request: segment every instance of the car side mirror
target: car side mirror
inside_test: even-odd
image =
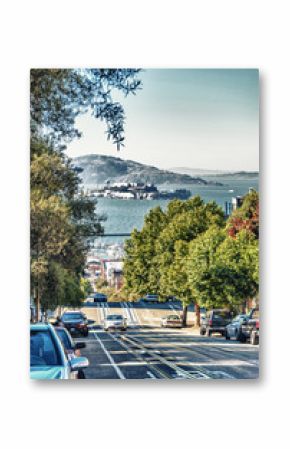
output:
[[[75,350],[82,349],[86,347],[86,343],[82,342],[76,342],[74,346],[74,348]]]
[[[70,360],[70,366],[72,371],[77,371],[81,369],[87,368],[89,366],[89,362],[87,358],[85,357],[77,357],[75,358]]]

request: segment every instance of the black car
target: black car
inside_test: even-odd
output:
[[[225,329],[228,324],[232,321],[232,314],[230,311],[223,309],[214,309],[207,312],[205,318],[204,318],[200,328],[200,334],[209,336],[213,333],[219,333],[223,335],[225,334]]]
[[[107,302],[107,296],[105,294],[99,293],[95,293],[93,296],[93,301],[96,303],[100,303]]]
[[[86,317],[82,312],[74,311],[66,311],[68,312],[64,312],[62,316],[57,320],[57,324],[61,326],[63,326],[72,334],[80,334],[84,336],[88,336],[88,321]]]

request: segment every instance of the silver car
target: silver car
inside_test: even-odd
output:
[[[182,318],[178,315],[168,315],[170,316],[163,317],[161,320],[161,327],[167,327],[182,328],[183,324],[182,322]]]
[[[113,315],[107,315],[103,323],[103,327],[105,331],[108,331],[110,329],[119,329],[123,331],[125,331],[127,328],[127,321],[125,317],[122,316],[124,315],[111,314]]]

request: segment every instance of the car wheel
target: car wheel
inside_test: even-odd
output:
[[[79,370],[78,373],[77,378],[80,379],[85,379],[86,378],[83,370]]]
[[[206,336],[209,337],[210,337],[212,332],[211,331],[209,328],[207,329],[206,330]]]
[[[240,331],[236,338],[236,340],[243,343],[246,342],[247,339],[246,338],[242,332]]]
[[[205,329],[201,327],[200,330],[200,335],[205,335]]]
[[[227,329],[224,334],[226,340],[230,340],[230,337],[227,331]]]
[[[251,345],[257,345],[258,343],[258,337],[256,331],[252,331],[250,337],[250,341]]]

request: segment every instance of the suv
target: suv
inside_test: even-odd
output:
[[[257,307],[256,309],[252,309],[250,316],[246,323],[242,325],[242,334],[244,338],[244,342],[245,341],[249,339],[251,344],[255,345],[259,343],[259,310]]]
[[[217,332],[223,335],[225,334],[225,329],[228,324],[232,321],[232,313],[227,310],[223,309],[214,309],[207,312],[205,317],[201,325],[200,330],[200,334],[210,336],[212,333]]]

